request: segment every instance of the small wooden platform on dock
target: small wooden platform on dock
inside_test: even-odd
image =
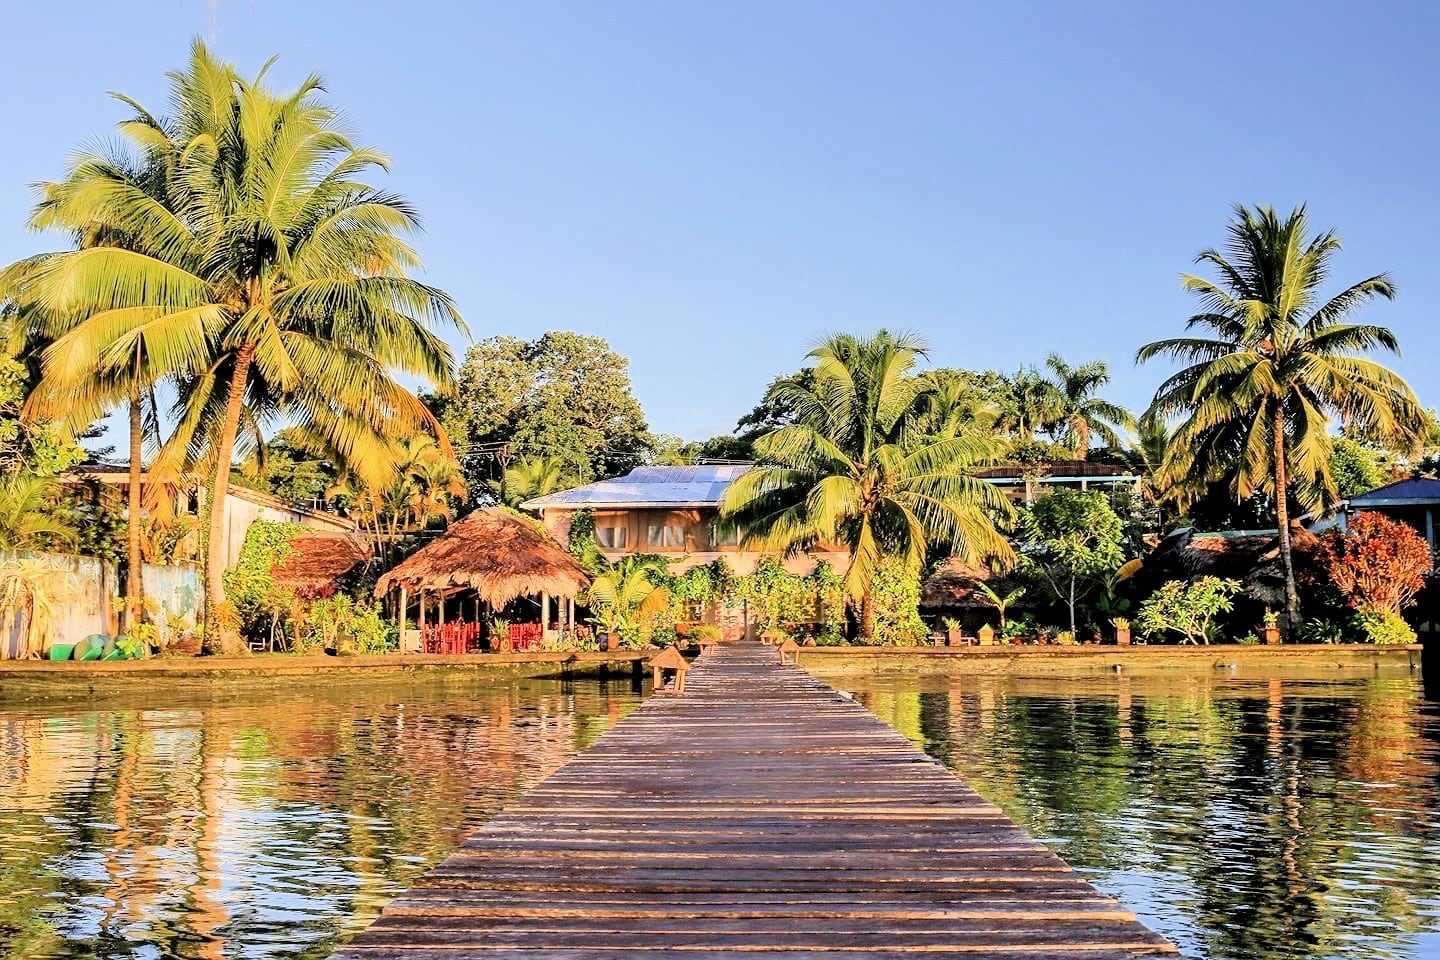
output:
[[[665,953],[701,960],[761,955],[779,960],[813,960],[834,953],[863,958],[936,957],[1109,960],[1175,953],[1175,948],[1089,884],[1000,811],[860,706],[758,644],[723,646],[694,663],[684,696],[658,695],[472,836],[339,954],[350,960],[463,957],[597,960]]]

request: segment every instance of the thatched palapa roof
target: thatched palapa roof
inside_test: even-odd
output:
[[[369,558],[370,550],[352,535],[305,532],[292,538],[286,554],[272,572],[272,579],[276,586],[289,591],[299,597],[310,599],[333,594],[339,581],[351,573]]]
[[[589,575],[563,547],[532,522],[496,507],[475,511],[451,526],[444,534],[380,577],[375,589],[377,596],[399,589],[449,592],[460,589],[472,590],[493,606],[501,606],[519,597],[545,593],[559,597],[576,596],[589,587]]]
[[[957,557],[952,557],[943,562],[922,582],[920,606],[925,609],[991,608],[990,602],[981,595],[978,585],[984,583],[1003,596],[1018,585],[1012,575],[997,574],[985,568],[972,565]]]

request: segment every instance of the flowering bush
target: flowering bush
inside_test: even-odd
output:
[[[1361,512],[1350,519],[1346,533],[1333,532],[1322,539],[1316,555],[1317,561],[1348,605],[1355,609],[1398,613],[1412,602],[1415,595],[1425,584],[1425,575],[1432,571],[1433,561],[1425,540],[1409,525],[1374,512]]]

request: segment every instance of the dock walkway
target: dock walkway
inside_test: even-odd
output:
[[[1175,948],[1089,884],[1001,812],[867,711],[760,645],[723,646],[695,663],[682,696],[658,695],[468,839],[338,955],[349,960],[495,958],[598,960],[666,953],[695,960],[763,956],[780,960],[813,960],[834,953],[860,958],[934,957],[1111,960],[1175,953]]]

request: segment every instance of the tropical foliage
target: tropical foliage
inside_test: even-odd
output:
[[[61,389],[122,378],[139,354],[154,372],[175,372],[181,377],[167,457],[211,464],[210,502],[223,504],[236,445],[282,415],[305,422],[350,462],[360,462],[372,448],[436,425],[428,409],[394,379],[396,369],[446,387],[451,382],[451,352],[428,325],[460,326],[459,316],[447,295],[408,276],[420,259],[402,237],[419,225],[408,203],[359,179],[386,164],[383,155],[348,138],[336,110],[322,99],[320,79],[312,77],[290,92],[276,93],[266,86],[264,72],[248,81],[196,42],[187,68],[171,75],[170,115],[157,114],[122,96],[133,115],[119,127],[134,163],[116,165],[108,155],[81,155],[64,181],[49,185],[36,218],[45,226],[100,234],[78,249],[36,256],[17,268],[19,297],[41,314],[75,319],[72,329],[45,353],[45,377]],[[208,608],[223,603],[223,511],[211,510],[206,561]],[[151,189],[136,182],[135,171],[163,170],[164,183]],[[206,630],[207,644],[225,640],[220,630]]]
[[[1022,516],[1020,524],[1022,569],[1037,576],[1068,611],[1071,635],[1077,632],[1077,607],[1080,601],[1098,585],[1104,576],[1117,570],[1124,561],[1122,550],[1123,526],[1104,494],[1097,491],[1074,491],[1060,490],[1043,497]]]
[[[1180,418],[1168,447],[1164,470],[1192,490],[1223,479],[1237,501],[1261,493],[1269,496],[1275,511],[1286,583],[1286,619],[1298,626],[1299,608],[1291,546],[1291,501],[1310,511],[1330,504],[1337,495],[1329,469],[1332,442],[1328,430],[1335,421],[1400,443],[1416,437],[1424,422],[1423,411],[1408,385],[1392,371],[1363,355],[1378,350],[1398,352],[1398,340],[1388,328],[1352,320],[1361,305],[1394,296],[1394,285],[1385,273],[1368,277],[1325,299],[1321,291],[1341,242],[1333,231],[1311,236],[1303,206],[1282,219],[1273,209],[1236,207],[1224,251],[1204,250],[1196,259],[1216,272],[1216,280],[1188,274],[1181,281],[1201,304],[1186,326],[1211,334],[1159,340],[1138,351],[1140,362],[1167,356],[1185,365],[1159,387],[1147,416],[1158,421]]]
[[[1346,531],[1333,531],[1322,538],[1316,553],[1316,561],[1348,605],[1357,610],[1386,611],[1399,614],[1425,585],[1426,577],[1433,569],[1432,555],[1423,537],[1406,523],[1372,512],[1361,512],[1348,519]]]
[[[1209,644],[1213,638],[1215,617],[1233,608],[1233,599],[1242,586],[1237,580],[1205,576],[1189,582],[1174,580],[1165,583],[1141,604],[1135,622],[1149,636],[1162,637],[1168,633],[1178,634],[1183,644]]]
[[[778,396],[795,410],[795,422],[778,428],[755,441],[760,464],[730,485],[722,504],[722,516],[741,527],[746,545],[785,553],[822,544],[842,544],[851,558],[845,581],[847,595],[858,609],[862,636],[870,640],[875,635],[874,578],[883,559],[896,558],[917,576],[931,550],[946,550],[977,563],[1010,559],[1011,549],[996,527],[995,518],[1009,515],[1009,505],[994,487],[969,475],[972,468],[997,458],[1003,449],[992,437],[964,435],[941,439],[916,437],[914,426],[926,407],[927,384],[914,373],[925,347],[916,339],[883,331],[866,341],[846,334],[829,338],[809,354],[814,363],[813,385],[781,384]]]

